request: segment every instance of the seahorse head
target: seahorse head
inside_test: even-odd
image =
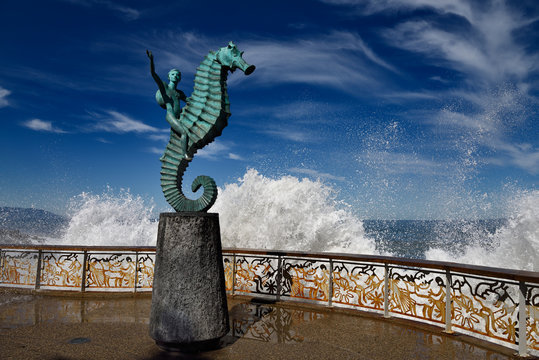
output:
[[[242,70],[246,75],[250,75],[254,71],[256,67],[254,65],[250,65],[242,58],[243,52],[240,52],[236,45],[231,41],[228,46],[220,48],[216,55],[217,61],[224,66],[228,67],[230,70],[232,72],[238,69]]]

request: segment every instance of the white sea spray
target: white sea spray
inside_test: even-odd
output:
[[[363,223],[349,208],[346,204],[338,200],[338,194],[333,188],[319,180],[289,176],[271,179],[250,168],[237,182],[219,188],[219,197],[211,211],[220,213],[221,234],[224,247],[289,250],[297,250],[309,252],[336,252],[362,254],[379,254],[375,240],[365,234]],[[433,237],[438,236],[446,246],[433,245],[425,251],[425,257],[430,260],[450,261],[462,263],[537,271],[539,267],[539,191],[519,191],[508,205],[508,220],[492,234],[480,227],[467,229],[468,223],[454,222],[454,234],[465,234],[465,241],[451,243],[452,231],[433,233]],[[50,243],[69,245],[154,246],[157,236],[157,224],[152,205],[125,189],[116,193],[109,189],[102,194],[82,193],[73,199],[70,206],[71,219],[63,235],[58,239],[50,239]],[[385,251],[391,251],[391,242],[388,242]]]
[[[71,200],[70,207],[71,219],[62,237],[57,241],[61,244],[76,245],[111,246],[154,246],[157,236],[157,223],[152,220],[153,205],[148,206],[140,196],[134,196],[127,190],[122,190],[118,193],[114,193],[110,188],[106,192],[98,195],[84,192]]]
[[[449,261],[479,265],[526,270],[539,271],[539,190],[523,191],[515,196],[508,205],[510,213],[508,223],[493,234],[489,235],[487,239],[473,241],[462,249],[456,249],[450,250],[438,248],[431,248],[426,251],[426,257],[430,260]]]
[[[220,217],[223,245],[228,247],[294,250],[317,252],[324,251],[371,254],[375,252],[375,242],[365,236],[362,222],[349,211],[344,204],[337,200],[335,190],[318,180],[300,179],[289,175],[274,179],[263,176],[253,169],[249,169],[237,183],[229,184],[222,189],[212,211],[220,213]]]

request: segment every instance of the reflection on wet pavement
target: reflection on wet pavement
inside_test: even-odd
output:
[[[306,311],[298,309],[287,309],[254,302],[255,303],[241,303],[233,307],[229,313],[230,318],[231,330],[228,336],[273,343],[290,343],[301,342],[305,339],[293,329],[297,325],[323,318],[324,314],[311,311]]]
[[[198,354],[169,354],[162,352],[148,335],[148,328],[151,296],[135,297],[79,298],[4,293],[0,288],[0,340],[1,358],[56,359],[83,359],[88,358],[129,359],[193,358],[200,359],[264,359],[301,358],[324,359],[334,358],[357,359],[456,359],[508,359],[512,357],[472,343],[460,341],[458,337],[453,337],[383,320],[321,309],[259,302],[246,298],[228,298],[231,330],[222,340],[219,349]]]
[[[19,295],[9,299],[0,300],[0,329],[6,329],[51,322],[67,324],[82,323],[112,323],[116,322],[149,324],[148,312],[150,299],[79,299],[43,296]]]
[[[87,299],[80,299],[24,295],[16,295],[11,297],[0,296],[0,331],[19,327],[37,325],[41,323],[61,323],[65,324],[84,323],[113,323],[118,322],[148,324],[151,298]],[[291,328],[300,324],[323,318],[325,314],[297,309],[287,309],[266,304],[251,302],[236,303],[229,310],[231,330],[223,340],[223,345],[230,344],[241,338],[273,343],[280,343],[301,342],[304,338]]]

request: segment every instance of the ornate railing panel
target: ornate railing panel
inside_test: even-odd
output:
[[[330,265],[332,265],[332,304],[365,308],[377,311],[383,311],[384,301],[384,267],[373,264],[344,262],[342,261],[332,261]]]
[[[154,270],[155,258],[155,253],[145,252],[140,253],[136,253],[137,264],[136,275],[136,288],[142,290],[151,290],[153,285]]]
[[[452,263],[379,256],[254,250],[248,249],[223,249],[223,262],[226,289],[228,293],[268,297],[275,299],[289,298],[329,305],[383,313],[384,317],[396,316],[443,326],[448,334],[455,330],[516,349],[520,355],[539,355],[539,273],[482,267]],[[0,250],[0,286],[30,287],[35,289],[89,291],[151,291],[155,258],[155,247],[102,247],[2,246]],[[262,308],[257,316],[269,320],[255,325],[240,322],[232,324],[236,333],[263,341],[292,342],[302,340],[291,333],[289,338],[277,339],[274,327],[288,324],[295,320],[277,312],[265,313]]]
[[[411,269],[399,267],[389,267],[389,290],[389,312],[441,324],[445,323],[445,279],[442,273],[429,271],[422,269]]]
[[[533,349],[539,351],[539,286],[529,286],[527,290],[526,301],[527,305],[526,310],[527,321],[526,334],[528,346]]]
[[[110,289],[119,290],[131,290],[135,288],[135,281],[136,257],[135,253],[125,253],[121,254],[117,253],[113,254],[104,253],[102,254],[92,254],[88,255],[86,273],[86,284],[85,286],[87,290],[106,290]]]
[[[307,259],[302,259],[284,258],[282,265],[282,287],[281,295],[296,298],[327,302],[329,291],[329,263],[327,260]]]
[[[452,290],[453,310],[453,326],[466,331],[482,335],[489,338],[501,340],[513,344],[518,344],[518,327],[519,295],[518,284],[500,279],[485,278],[459,274],[453,274]]]
[[[235,259],[235,271],[234,292],[259,294],[266,295],[276,295],[278,292],[278,282],[277,278],[280,260],[278,258],[270,256],[261,256],[243,255],[236,254]]]
[[[64,288],[72,288],[75,290],[80,289],[82,283],[84,255],[84,252],[55,252],[43,251],[41,257],[40,280],[40,287],[49,289]]]
[[[225,277],[225,287],[226,291],[231,292],[233,288],[234,274],[235,270],[234,263],[235,256],[229,256],[223,255],[223,265]]]
[[[33,287],[36,281],[36,271],[38,266],[39,252],[36,250],[5,250],[0,253],[0,262],[1,266],[0,273],[0,283],[13,286],[28,287]]]

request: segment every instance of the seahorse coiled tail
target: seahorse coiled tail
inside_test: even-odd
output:
[[[217,198],[217,187],[215,182],[211,177],[203,175],[196,177],[192,184],[192,191],[196,192],[203,186],[203,193],[198,199],[194,200],[187,198],[182,191],[182,177],[190,162],[182,158],[178,158],[180,153],[175,148],[174,142],[179,141],[179,137],[175,132],[171,131],[171,140],[167,146],[167,150],[173,150],[170,152],[166,152],[162,158],[161,179],[162,190],[168,203],[177,211],[197,212],[201,211],[206,212],[212,207]],[[173,155],[178,153],[178,156]]]
[[[186,211],[205,212],[215,203],[217,196],[217,187],[215,181],[209,176],[199,176],[192,182],[192,189],[195,193],[200,187],[204,188],[202,195],[195,200],[187,198],[182,192],[182,181],[183,175],[191,159],[198,150],[210,143],[217,137],[221,135],[223,129],[227,126],[230,115],[230,106],[226,84],[228,72],[240,68],[247,76],[254,71],[255,67],[246,63],[235,45],[231,42],[227,47],[222,48],[216,53],[210,52],[196,70],[194,90],[186,102],[186,106],[182,109],[179,121],[182,130],[187,133],[188,140],[186,153],[182,148],[181,139],[181,134],[172,128],[169,142],[161,159],[161,186],[167,202],[178,212]]]

